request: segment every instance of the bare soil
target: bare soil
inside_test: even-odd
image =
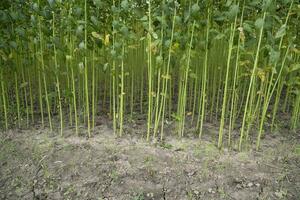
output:
[[[261,199],[300,199],[300,156],[298,151],[299,145],[299,137],[291,136],[287,133],[266,136],[263,140],[262,149],[256,152],[251,145],[244,152],[224,148],[220,152],[216,147],[213,138],[206,135],[214,135],[214,125],[206,125],[204,136],[201,140],[190,134],[183,138],[178,138],[169,134],[163,142],[146,142],[136,125],[127,126],[123,137],[119,138],[115,137],[111,128],[103,122],[96,127],[92,138],[87,139],[83,136],[75,136],[74,128],[65,130],[63,137],[49,132],[49,130],[36,127],[29,130],[13,130],[0,134],[0,199],[58,199],[99,200],[103,199],[114,200],[145,200],[149,199],[160,200],[211,199],[215,200],[220,199],[244,200]],[[169,132],[173,129],[170,125]],[[81,132],[84,136],[83,127]]]

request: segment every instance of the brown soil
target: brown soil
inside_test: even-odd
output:
[[[30,130],[15,130],[0,134],[0,199],[71,199],[86,200],[90,199],[129,200],[164,199],[168,200],[201,199],[234,199],[238,200],[265,199],[299,199],[300,193],[300,154],[294,149],[299,148],[299,140],[289,138],[278,135],[274,137],[266,136],[263,141],[263,145],[261,151],[255,151],[250,148],[246,151],[240,152],[225,148],[220,152],[210,138],[204,138],[200,140],[191,136],[187,136],[181,139],[168,136],[164,143],[158,142],[147,143],[141,138],[139,133],[129,133],[139,129],[126,127],[125,135],[121,138],[116,138],[111,129],[105,124],[98,125],[92,138],[79,137],[73,136],[75,131],[71,129],[66,130],[64,137],[51,135],[48,130],[38,128]],[[213,131],[213,126],[206,125],[207,130]]]

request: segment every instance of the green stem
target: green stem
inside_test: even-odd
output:
[[[149,0],[148,7],[148,31],[147,35],[148,41],[148,105],[147,124],[147,141],[149,141],[150,137],[150,132],[152,121],[152,57],[151,50],[152,44],[151,37],[152,29],[151,22],[152,24],[151,17],[151,0]]]
[[[7,110],[7,104],[5,95],[6,93],[5,94],[4,84],[3,71],[1,74],[1,82],[2,98],[4,112],[5,128],[7,131],[8,129],[8,125]]]
[[[85,12],[85,24],[84,41],[84,71],[85,89],[85,106],[87,119],[88,133],[88,137],[91,137],[90,124],[90,119],[89,104],[89,100],[88,83],[88,71],[87,54],[87,22],[88,24],[87,17],[87,0],[85,0],[84,8]]]
[[[59,68],[58,70],[57,56],[57,52],[55,43],[53,42],[54,59],[55,67],[56,86],[57,90],[58,98],[59,107],[60,119],[60,134],[62,137],[63,133],[63,116],[62,109],[61,96],[60,87],[60,83],[58,75],[59,71],[58,73]],[[53,40],[55,37],[55,14],[54,12],[52,13],[53,17],[53,22],[52,26]]]
[[[266,11],[264,11],[263,16],[263,24],[261,28],[260,27],[260,31],[258,43],[256,53],[254,64],[251,75],[248,91],[246,99],[245,107],[244,112],[242,124],[240,135],[239,148],[240,151],[242,147],[242,143],[244,138],[244,131],[246,119],[247,113],[248,115],[248,110],[250,95],[252,89],[253,81],[254,83],[255,73],[257,68],[259,57],[261,43],[263,35],[264,24],[266,15]]]

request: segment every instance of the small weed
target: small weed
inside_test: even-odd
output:
[[[110,174],[110,176],[113,182],[115,182],[119,179],[119,175],[117,171],[116,170],[112,170]]]
[[[141,194],[137,194],[134,198],[133,196],[132,200],[145,200],[144,194],[143,193],[139,193]]]
[[[160,147],[164,148],[165,149],[172,149],[173,146],[171,144],[167,143],[160,143]]]
[[[298,156],[300,156],[300,145],[299,144],[297,145],[296,146],[294,150],[295,154]]]

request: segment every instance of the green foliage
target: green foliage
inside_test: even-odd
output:
[[[1,77],[0,100],[0,124],[2,129],[13,128],[17,123],[21,127],[30,125],[40,121],[43,126],[50,126],[59,117],[61,132],[64,126],[75,126],[77,134],[80,125],[85,125],[89,128],[91,116],[94,128],[97,115],[103,115],[113,121],[114,133],[118,128],[120,135],[124,132],[122,128],[128,117],[147,114],[147,139],[159,137],[164,138],[164,128],[173,122],[180,137],[184,135],[186,124],[196,129],[197,134],[202,135],[204,122],[220,122],[219,147],[223,145],[223,134],[228,134],[228,145],[232,143],[230,135],[233,131],[241,133],[240,139],[241,145],[253,138],[252,130],[258,130],[257,143],[259,143],[262,133],[267,134],[264,130],[266,124],[270,123],[273,129],[282,112],[286,113],[292,130],[296,130],[299,126],[300,115],[299,74],[299,5],[294,0],[280,1],[263,0],[247,1],[170,1],[96,0],[74,1],[51,0],[13,1],[3,0],[0,6],[0,73]],[[223,131],[228,125],[230,130]],[[47,115],[48,121],[44,120]]]

